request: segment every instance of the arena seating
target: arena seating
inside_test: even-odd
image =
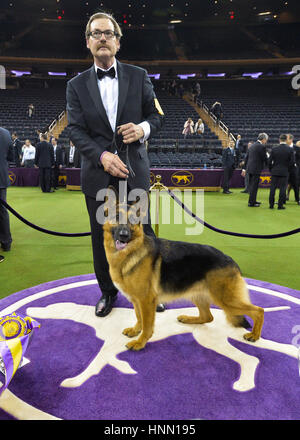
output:
[[[0,125],[12,132],[17,132],[20,140],[24,141],[29,138],[33,145],[37,142],[37,134],[36,130],[45,130],[60,113],[65,110],[65,92],[61,88],[41,89],[31,89],[0,90],[0,103],[1,107],[0,120]],[[35,106],[35,111],[33,117],[29,119],[28,112],[28,107],[31,103]]]
[[[224,114],[223,121],[235,135],[240,133],[244,142],[255,141],[259,132],[266,132],[269,136],[268,147],[278,143],[279,134],[283,133],[290,133],[294,135],[297,140],[300,139],[300,129],[299,124],[300,114],[299,99],[291,89],[290,80],[264,80],[242,81],[244,80],[226,81],[222,80],[220,81],[208,82],[202,83],[202,93],[201,98],[205,104],[209,107],[217,100],[221,102]]]

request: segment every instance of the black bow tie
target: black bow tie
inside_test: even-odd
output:
[[[115,78],[116,74],[115,69],[114,67],[111,67],[108,71],[104,71],[100,69],[97,69],[97,75],[100,80],[105,76],[110,76],[111,78]]]

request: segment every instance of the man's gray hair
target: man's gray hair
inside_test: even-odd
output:
[[[269,136],[265,133],[260,133],[258,136],[258,140],[261,140],[259,141],[266,139],[264,140],[268,140]]]

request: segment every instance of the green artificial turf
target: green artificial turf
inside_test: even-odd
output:
[[[93,273],[92,252],[89,237],[70,238],[47,235],[30,228],[10,214],[11,228],[13,239],[11,252],[0,252],[6,258],[0,265],[0,297],[49,281],[76,275]],[[300,233],[290,237],[268,240],[232,237],[214,232],[206,228],[201,232],[200,226],[193,231],[197,235],[186,235],[186,228],[193,226],[187,223],[180,224],[181,210],[176,207],[174,212],[173,202],[171,202],[170,209],[171,224],[160,224],[159,235],[166,238],[212,245],[234,258],[239,265],[245,277],[262,280],[300,290]],[[218,228],[237,232],[259,234],[272,234],[300,228],[300,208],[293,200],[287,203],[287,209],[282,211],[268,209],[268,189],[259,189],[258,200],[263,202],[260,208],[251,208],[247,207],[248,195],[240,193],[241,189],[235,189],[231,195],[214,192],[206,192],[204,196],[204,218],[206,222]],[[83,194],[78,191],[68,191],[62,188],[54,193],[42,193],[39,187],[10,187],[8,191],[8,203],[26,219],[44,228],[60,232],[75,233],[89,231],[89,222]],[[196,202],[195,194],[189,192],[183,200],[196,214],[200,214],[200,204]],[[161,193],[161,223],[165,222],[168,215],[169,195]],[[154,220],[155,195],[151,194],[152,217]]]

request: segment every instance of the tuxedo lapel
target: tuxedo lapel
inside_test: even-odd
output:
[[[92,100],[93,100],[94,104],[102,119],[103,119],[110,131],[112,131],[111,126],[110,124],[105,110],[99,90],[97,82],[97,78],[94,66],[92,66],[90,70],[90,74],[89,77],[87,81],[87,87],[89,91]]]
[[[117,113],[116,125],[118,126],[119,119],[123,111],[126,100],[128,90],[129,82],[129,78],[125,71],[123,66],[122,63],[121,63],[117,61],[118,80],[119,86],[119,87],[118,108]]]

